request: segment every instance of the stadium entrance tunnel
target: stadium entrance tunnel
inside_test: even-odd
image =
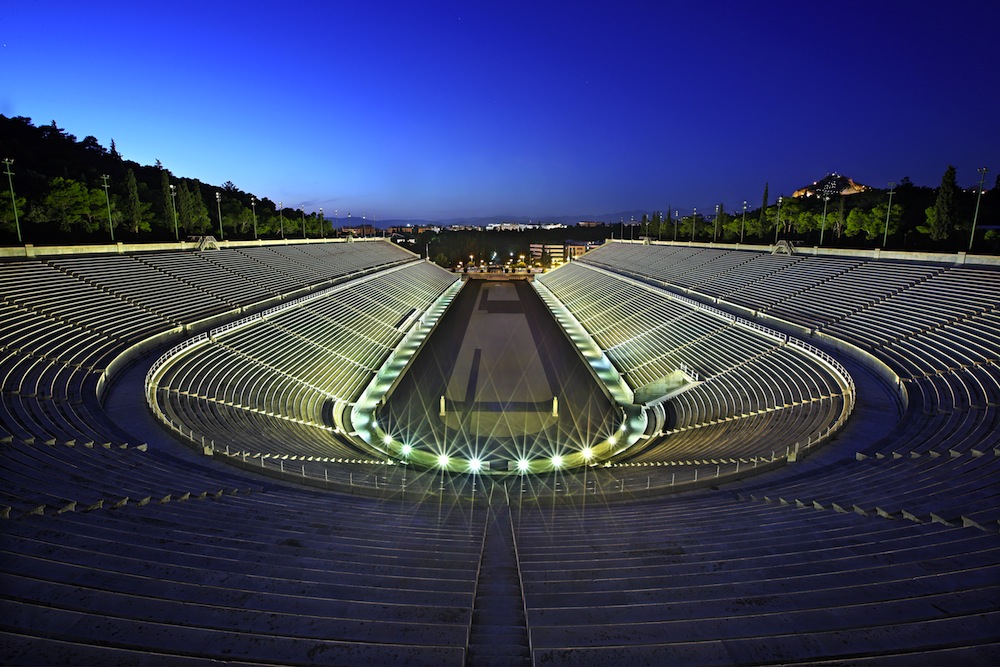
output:
[[[522,281],[491,281],[469,280],[426,340],[405,359],[405,345],[370,384],[350,412],[350,424],[355,433],[379,454],[415,467],[473,474],[536,474],[599,465],[630,448],[644,435],[648,420],[644,407],[617,401],[587,365],[529,283]]]

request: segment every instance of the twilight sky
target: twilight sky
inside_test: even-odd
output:
[[[241,189],[293,206],[388,218],[445,218],[487,215],[595,215],[629,209],[712,209],[720,200],[730,209],[759,206],[765,180],[773,200],[834,170],[877,188],[908,175],[915,183],[936,187],[947,165],[956,165],[960,186],[977,182],[976,167],[988,166],[991,182],[1000,168],[998,53],[999,2],[995,0],[786,2],[425,2],[403,1],[170,2],[158,3],[15,0],[0,10],[0,114],[56,123],[80,139],[89,134],[143,165],[160,160],[172,173],[217,185],[230,179]]]

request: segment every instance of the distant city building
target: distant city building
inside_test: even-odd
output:
[[[871,190],[869,186],[857,183],[850,178],[836,173],[832,173],[806,187],[793,191],[793,197],[799,198],[817,196],[819,197],[837,195],[847,196]]]
[[[565,263],[565,246],[560,244],[532,243],[529,245],[530,255],[533,262],[539,262],[544,264],[546,258],[552,265]]]
[[[603,240],[597,241],[585,241],[567,240],[565,244],[565,256],[568,261],[573,261],[588,251],[603,244]]]
[[[495,223],[487,224],[485,228],[488,231],[523,231],[527,229],[533,229],[537,228],[537,225],[532,225],[520,223],[501,222],[503,223]]]
[[[594,228],[606,226],[604,222],[596,221],[580,221],[576,223],[576,226],[584,228]]]
[[[365,223],[365,224],[341,227],[338,234],[344,236],[349,235],[357,237],[363,237],[376,236],[377,234],[375,227],[371,224]]]

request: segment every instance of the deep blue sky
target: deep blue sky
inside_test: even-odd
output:
[[[0,16],[0,114],[56,123],[79,138],[93,134],[107,147],[113,138],[124,157],[148,165],[158,159],[175,174],[218,184],[231,179],[240,188],[288,205],[378,218],[598,214],[628,209],[700,208],[758,206],[767,180],[772,200],[834,170],[879,188],[906,175],[916,183],[936,187],[948,163],[957,166],[960,185],[972,185],[981,165],[1000,171],[1000,86],[997,82],[1000,3],[995,0],[772,3],[724,2],[345,2],[217,3],[212,0],[155,3],[16,0],[5,4]]]

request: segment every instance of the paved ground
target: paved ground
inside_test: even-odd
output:
[[[536,458],[581,448],[610,434],[615,410],[541,301],[525,281],[469,281],[378,416],[383,427],[405,442],[447,453],[460,451],[463,456],[477,456],[495,465],[521,457]],[[440,398],[445,397],[445,416],[440,416]],[[557,417],[553,415],[553,398],[558,399]]]

